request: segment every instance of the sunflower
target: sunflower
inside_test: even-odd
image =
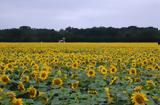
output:
[[[132,63],[131,65],[132,67],[136,67],[136,63]]]
[[[147,65],[146,68],[148,70],[154,70],[155,69],[153,65]]]
[[[159,70],[159,65],[158,64],[154,66],[155,71],[156,70]]]
[[[79,81],[77,81],[72,83],[71,84],[71,89],[75,90],[78,86],[79,85]]]
[[[73,79],[77,79],[78,78],[78,74],[74,73],[72,74],[71,75],[72,80]]]
[[[0,65],[0,70],[3,71],[5,70],[5,66],[4,65]]]
[[[79,64],[77,63],[79,62],[74,62],[73,64],[72,62],[72,67],[73,69],[77,69]]]
[[[53,86],[54,85],[60,86],[64,83],[63,82],[61,78],[54,78],[52,81]]]
[[[148,87],[150,87],[154,86],[154,82],[151,80],[147,80],[146,83]]]
[[[111,66],[110,69],[110,73],[113,74],[117,72],[117,68],[115,66]]]
[[[11,63],[7,63],[9,64],[6,64],[6,68],[11,69],[12,68],[12,64]]]
[[[132,68],[129,70],[129,74],[133,75],[131,74],[136,75],[137,75],[137,71],[136,68]]]
[[[152,57],[148,60],[151,62],[155,62],[155,58],[153,57]]]
[[[56,63],[60,62],[59,61],[58,58],[54,58],[53,62]]]
[[[125,80],[128,81],[133,79],[129,76],[125,76]]]
[[[136,92],[132,94],[131,99],[134,104],[135,105],[145,105],[145,101],[148,101],[147,96],[145,94],[138,92]]]
[[[46,71],[41,71],[40,74],[40,79],[43,80],[47,79],[48,75],[48,72]]]
[[[35,70],[38,70],[39,68],[38,64],[35,64],[31,67]]]
[[[21,79],[23,82],[29,82],[29,76],[25,75],[23,75]]]
[[[16,94],[14,92],[10,91],[11,92],[7,92],[6,95],[10,98],[12,99],[16,97]]]
[[[89,77],[95,77],[96,73],[94,70],[87,70],[86,75]]]
[[[66,62],[65,65],[66,67],[70,67],[71,65],[71,63],[70,62]]]
[[[122,62],[122,60],[123,59],[119,58],[117,60],[118,63]]]
[[[23,105],[23,100],[20,98],[15,98],[12,100],[12,104],[10,105]]]
[[[110,85],[111,85],[116,81],[118,80],[118,77],[116,76],[114,77],[113,77],[109,84]]]
[[[99,71],[103,68],[106,68],[102,65],[101,64],[98,68],[98,72]]]
[[[94,60],[92,60],[91,63],[91,65],[95,66],[97,62]]]
[[[39,73],[37,70],[33,70],[31,73],[31,75],[35,80],[36,76],[37,78]]]
[[[4,92],[3,91],[2,87],[1,89],[0,87],[0,93]]]
[[[107,69],[104,67],[100,69],[100,73],[104,75],[108,74],[107,73]]]
[[[141,82],[141,78],[137,77],[139,78],[134,78],[134,82]]]
[[[6,75],[2,75],[0,79],[0,80],[3,84],[7,84],[10,80],[10,78]]]
[[[30,86],[27,91],[29,93],[30,97],[31,98],[35,98],[37,94],[37,92],[36,88],[35,88],[32,86]]]
[[[20,91],[25,91],[25,88],[23,83],[21,81],[18,85],[19,92]]]
[[[132,63],[136,63],[136,60],[132,60]]]
[[[148,64],[148,60],[143,60],[143,64],[146,65]]]
[[[93,95],[97,95],[98,91],[97,93],[96,89],[89,89],[88,92],[88,94]]]
[[[134,89],[135,92],[140,92],[143,88],[143,86],[136,86]]]
[[[47,66],[45,66],[40,70],[48,72],[49,71],[49,67]]]

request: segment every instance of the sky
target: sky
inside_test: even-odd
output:
[[[132,26],[146,27],[150,27],[150,26],[159,28],[160,30],[160,0],[0,0],[0,29],[13,28],[17,28],[21,26],[30,26],[33,28],[46,28],[60,30],[58,29],[63,29],[69,26],[79,28],[86,28],[103,26],[106,27],[118,27],[116,28]]]

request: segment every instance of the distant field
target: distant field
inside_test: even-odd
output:
[[[0,43],[0,105],[36,105],[82,105],[105,105],[109,104],[114,105],[146,105],[158,105],[160,101],[160,48],[157,43],[45,43]]]
[[[14,42],[9,43],[7,42],[1,42],[0,45],[0,47],[4,47],[7,46],[11,47],[12,46],[27,47],[41,47],[56,46],[60,46],[58,45],[63,46],[73,46],[71,47],[76,46],[80,46],[80,47],[84,46],[88,47],[89,46],[94,47],[99,46],[97,47],[101,46],[105,46],[108,47],[117,46],[121,47],[122,45],[122,47],[126,46],[126,47],[130,46],[137,47],[156,47],[159,45],[156,43],[146,43],[148,42],[144,43],[113,43],[115,42],[111,43],[94,43],[90,42],[92,43],[80,42],[78,42],[74,43],[76,42],[71,43],[65,42],[67,43],[60,43],[52,42],[54,43],[39,42],[27,42],[29,43],[21,42],[16,43]]]

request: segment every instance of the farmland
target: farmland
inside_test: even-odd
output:
[[[160,105],[160,47],[155,43],[0,43],[0,105],[146,105]]]

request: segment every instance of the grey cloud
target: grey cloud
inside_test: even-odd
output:
[[[64,28],[68,26],[78,27],[79,28],[83,28],[97,26],[104,26],[123,27],[132,25],[143,26],[152,26],[160,28],[160,24],[159,20],[160,16],[159,12],[160,8],[160,0],[1,0],[0,3],[0,28],[7,28],[18,27],[22,25],[28,25],[37,28],[53,28],[57,29]]]

